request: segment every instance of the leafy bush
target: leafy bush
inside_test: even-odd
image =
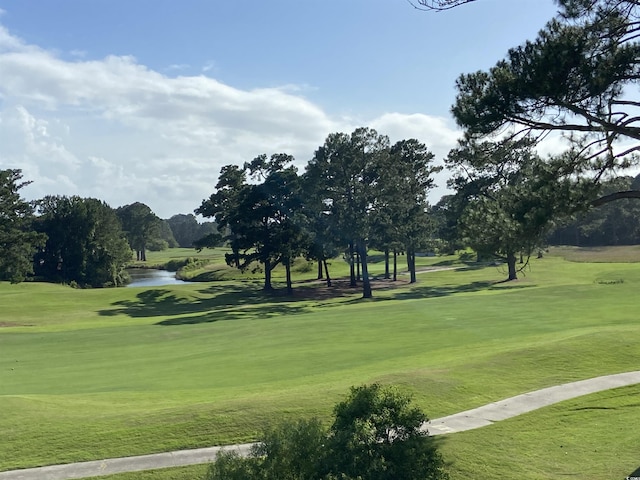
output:
[[[413,480],[446,480],[448,476],[444,469],[444,463],[433,438],[428,436],[421,428],[427,418],[419,408],[411,406],[411,398],[395,389],[374,384],[369,386],[352,387],[348,398],[334,408],[335,419],[333,425],[326,430],[317,419],[287,422],[264,432],[259,443],[254,446],[246,459],[233,452],[222,452],[209,470],[205,480],[303,480],[390,480],[394,479]]]

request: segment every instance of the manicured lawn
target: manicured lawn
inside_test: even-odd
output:
[[[498,479],[511,480],[515,478],[527,480],[577,478],[588,480],[624,479],[640,466],[636,448],[640,443],[640,429],[634,427],[640,414],[640,404],[636,401],[640,391],[640,386],[632,386],[594,394],[568,401],[479,429],[439,438],[442,451],[448,464],[451,480],[478,479]],[[191,480],[203,478],[207,467],[203,465],[107,476],[104,480]]]
[[[262,296],[258,286],[226,281],[169,287],[98,290],[76,290],[56,285],[0,284],[0,325],[0,454],[0,470],[252,440],[261,427],[280,418],[316,415],[328,420],[333,405],[344,396],[349,386],[374,381],[405,385],[430,417],[437,417],[541,387],[606,374],[638,369],[640,336],[636,295],[640,282],[639,264],[575,263],[551,256],[535,261],[524,279],[511,283],[494,283],[505,276],[501,266],[421,273],[418,286],[376,291],[374,301],[360,301],[358,291],[335,298],[299,287],[295,298]],[[448,442],[447,456],[455,459],[458,451],[483,448]]]

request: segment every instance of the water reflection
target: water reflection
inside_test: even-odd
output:
[[[165,271],[167,270],[145,269],[136,268],[127,270],[132,281],[126,287],[144,287],[169,285],[182,284],[187,283],[182,280],[175,278],[175,272]]]

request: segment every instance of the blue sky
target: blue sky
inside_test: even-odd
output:
[[[368,125],[396,140],[415,137],[429,145],[440,162],[460,134],[448,111],[455,97],[455,79],[462,73],[489,68],[511,48],[534,36],[556,10],[553,0],[482,0],[442,13],[417,11],[405,0],[286,0],[227,2],[208,0],[55,0],[0,0],[0,157],[0,168],[23,168],[25,178],[35,182],[24,190],[25,196],[35,199],[46,194],[82,195],[103,199],[115,207],[136,201],[145,202],[162,217],[191,212],[213,191],[221,165],[249,161],[260,153],[293,153],[302,167],[329,133]],[[438,179],[434,202],[443,191],[446,175]]]

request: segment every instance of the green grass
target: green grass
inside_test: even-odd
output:
[[[640,402],[636,401],[640,394],[640,386],[632,386],[581,397],[475,430],[438,438],[452,480],[475,479],[536,480],[576,477],[587,480],[624,479],[640,466],[640,460],[637,455],[637,446],[640,442],[640,429],[629,427],[636,425],[640,410]],[[204,464],[188,467],[167,469],[108,476],[104,480],[191,480],[203,478],[207,468]]]
[[[621,263],[640,262],[640,245],[632,245],[630,246],[596,247],[574,247],[570,246],[552,247],[549,252],[552,256],[559,256],[567,260],[575,262],[587,262],[591,263],[595,262],[606,263]]]
[[[443,443],[443,451],[450,466],[452,480],[469,478],[537,480],[542,479],[578,478],[587,480],[624,479],[640,466],[637,447],[640,442],[640,429],[636,428],[640,407],[638,400],[640,386],[632,386],[599,393],[571,400],[479,429],[448,436]]]
[[[442,416],[527,391],[564,382],[636,369],[640,342],[636,295],[640,282],[640,265],[573,263],[551,256],[533,262],[531,270],[519,282],[495,283],[505,277],[501,266],[422,273],[415,287],[375,291],[374,301],[360,301],[358,291],[334,298],[301,290],[294,299],[261,295],[258,286],[224,282],[152,288],[77,290],[54,285],[28,284],[0,284],[0,302],[3,306],[0,338],[0,470],[253,440],[262,427],[281,418],[317,415],[328,421],[333,406],[352,385],[375,381],[405,385],[430,417]],[[484,452],[477,441],[468,459],[473,465]],[[446,450],[452,459],[457,450]]]

